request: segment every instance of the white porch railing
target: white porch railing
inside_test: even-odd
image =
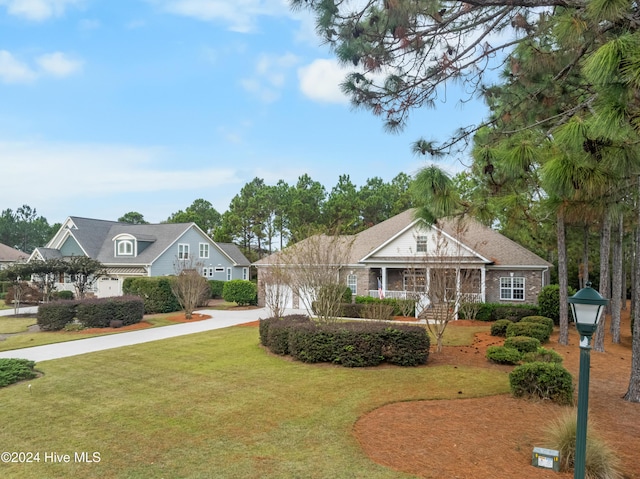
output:
[[[388,290],[383,292],[383,297],[385,298],[402,299],[415,298],[416,295],[423,296],[422,294],[408,291],[396,291]],[[462,301],[469,302],[482,302],[482,293],[462,293],[461,296]],[[368,296],[379,298],[379,290],[368,290]]]

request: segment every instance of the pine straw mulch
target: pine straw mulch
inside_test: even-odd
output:
[[[549,402],[516,399],[507,394],[483,398],[405,402],[386,405],[362,416],[354,426],[354,433],[365,453],[375,462],[393,469],[413,474],[421,478],[480,479],[506,478],[567,479],[573,477],[573,472],[558,473],[530,465],[533,447],[544,447],[545,428],[566,412],[575,413],[575,409],[556,405]],[[605,338],[605,353],[591,352],[589,422],[620,458],[624,477],[628,479],[640,479],[640,404],[626,402],[622,398],[628,387],[631,359],[631,336],[628,310],[623,312],[621,345],[612,344],[608,333]],[[485,359],[486,347],[502,343],[502,339],[479,332],[472,345],[464,347],[445,347],[442,353],[431,352],[427,366],[462,365],[481,368],[498,368],[509,372],[513,367],[492,364]],[[545,347],[554,349],[564,357],[564,366],[573,374],[577,392],[579,361],[579,338],[574,326],[570,326],[569,346],[558,345],[558,330]],[[448,327],[462,327],[474,321],[456,321]]]

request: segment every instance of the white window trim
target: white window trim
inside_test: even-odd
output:
[[[136,256],[137,243],[135,239],[127,235],[127,236],[120,238],[116,238],[114,242],[114,256]],[[125,247],[122,245],[130,245],[131,249],[131,252],[128,252],[123,249]]]
[[[351,289],[352,293],[353,296],[357,295],[357,275],[353,274],[349,274],[347,277],[347,286]]]
[[[427,236],[425,235],[418,235],[416,238],[416,252],[419,253],[426,253],[427,251]]]
[[[190,251],[189,250],[189,244],[187,243],[179,243],[178,246],[178,259],[181,260],[188,260],[189,258]]]
[[[243,266],[242,273],[243,280],[248,280],[248,268]]]
[[[231,267],[227,267],[226,274],[226,280],[229,281],[232,279],[232,269]]]
[[[500,289],[499,294],[500,300],[505,301],[525,301],[525,287],[526,281],[524,277],[520,276],[507,276],[505,277],[500,277],[499,282],[499,287]],[[514,291],[522,291],[522,298],[514,298]],[[517,280],[521,280],[521,286],[515,287],[513,283]],[[504,280],[508,280],[508,285],[504,285]],[[508,297],[502,294],[504,293],[508,293]]]
[[[210,247],[209,243],[199,243],[199,258],[208,259],[210,256]]]

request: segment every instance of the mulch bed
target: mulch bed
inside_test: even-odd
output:
[[[373,461],[393,469],[413,474],[422,478],[492,479],[496,478],[569,479],[574,473],[557,473],[530,465],[533,447],[544,447],[545,428],[565,412],[575,413],[575,409],[556,405],[546,401],[532,401],[501,395],[483,398],[404,402],[389,404],[362,416],[354,426],[353,432],[364,451]],[[622,344],[612,344],[608,335],[605,339],[605,353],[592,352],[589,403],[589,421],[621,460],[624,477],[628,479],[640,479],[640,404],[626,402],[622,398],[628,387],[631,359],[631,342],[628,310],[622,321]],[[502,339],[479,332],[472,345],[464,347],[445,347],[442,353],[431,352],[427,368],[442,365],[462,365],[481,368],[499,368],[509,372],[513,367],[492,364],[485,359],[486,348],[493,344],[502,344]],[[573,375],[577,390],[579,362],[579,338],[574,326],[570,326],[570,346],[559,346],[557,330],[545,347],[554,349],[564,357],[564,365]],[[479,323],[471,321],[457,321],[448,327],[461,327]]]

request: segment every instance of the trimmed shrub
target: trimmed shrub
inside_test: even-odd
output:
[[[561,363],[563,362],[563,358],[560,354],[553,350],[540,347],[536,351],[530,352],[523,354],[522,359],[523,362],[546,362]]]
[[[103,328],[110,327],[113,321],[117,321],[123,326],[139,323],[143,319],[144,311],[144,303],[141,298],[134,296],[128,296],[126,297],[120,297],[100,298],[85,300],[77,304],[76,313],[77,320],[86,328]]]
[[[491,336],[506,337],[506,331],[508,326],[513,323],[509,320],[504,319],[498,320],[494,322],[491,326],[491,333],[490,331]]]
[[[413,313],[415,316],[415,301],[411,300],[405,300],[393,298],[384,298],[382,299],[374,297],[368,296],[355,296],[355,304],[383,304],[387,305],[392,306],[393,309],[391,315],[396,316],[402,316],[406,315],[407,306],[406,301],[413,301],[414,305],[413,309]]]
[[[56,300],[72,300],[74,299],[74,295],[73,291],[67,290],[63,290],[61,291],[57,291],[53,293],[52,297]]]
[[[40,329],[44,331],[55,331],[62,330],[66,325],[74,320],[76,312],[77,301],[67,300],[69,301],[57,301],[40,305],[38,308],[37,317],[37,323]]]
[[[0,387],[4,387],[20,381],[33,378],[37,376],[36,372],[34,371],[35,363],[36,362],[25,359],[9,358],[0,358]]]
[[[479,305],[477,314],[475,319],[481,321],[494,321],[502,319],[507,319],[515,322],[519,321],[522,317],[534,315],[538,315],[538,307],[530,304],[518,305],[507,305],[500,303],[483,303]]]
[[[225,281],[217,280],[210,280],[208,281],[210,288],[210,295],[212,299],[221,299],[223,295],[223,289]]]
[[[507,326],[506,335],[507,338],[515,336],[526,336],[538,339],[542,345],[549,340],[550,334],[547,326],[542,324],[521,322],[519,323],[513,323]]]
[[[180,303],[171,290],[171,278],[167,277],[145,277],[141,278],[126,278],[123,283],[123,294],[138,296],[142,298],[144,302],[144,310],[145,314],[164,313],[178,311],[182,309]]]
[[[502,319],[506,319],[510,320],[514,322],[518,322],[524,317],[529,316],[538,315],[538,310],[537,306],[529,305],[522,305],[510,306],[500,305],[494,309],[493,316],[495,320]]]
[[[560,298],[559,285],[557,284],[544,286],[538,296],[539,314],[552,319],[555,325],[559,325]],[[571,296],[577,292],[570,285],[568,288],[568,295]],[[569,317],[571,321],[571,309],[569,308]]]
[[[375,366],[384,361],[403,366],[414,366],[426,363],[428,357],[430,344],[429,337],[425,329],[419,326],[401,325],[391,327],[385,324],[372,322],[322,323],[313,322],[304,316],[291,316],[282,319],[270,318],[260,321],[260,342],[274,353],[283,355],[290,354],[293,358],[305,362],[332,362],[348,367],[358,367]]]
[[[234,302],[239,305],[253,305],[257,304],[257,289],[255,283],[248,280],[243,280],[237,279],[235,280],[226,281],[223,287],[223,299],[228,302]]]
[[[513,336],[506,338],[504,343],[504,347],[511,348],[518,350],[520,353],[524,353],[537,351],[541,344],[539,340],[533,337],[523,336]]]
[[[403,325],[397,325],[399,326],[387,327],[383,330],[383,344],[382,353],[386,362],[400,366],[416,366],[427,363],[430,347],[430,338],[426,330],[422,327]]]
[[[541,324],[545,325],[548,329],[550,335],[553,333],[554,323],[553,319],[543,316],[526,316],[519,321],[522,323],[532,323]]]
[[[366,367],[379,365],[383,360],[382,350],[383,344],[381,336],[370,330],[366,324],[357,324],[345,323],[335,330],[332,338],[333,348],[332,347],[333,354],[332,361],[346,367]]]
[[[299,324],[289,329],[289,341],[288,345],[289,351],[292,357],[300,361],[309,363],[328,362],[332,362],[334,357],[334,346],[335,332],[328,328],[319,328],[316,323],[309,322]]]
[[[569,405],[573,403],[573,384],[571,374],[561,365],[557,363],[541,362],[532,362],[517,366],[509,375],[510,388],[513,396],[530,398],[547,399],[562,405]]]
[[[502,346],[491,346],[487,348],[486,354],[486,358],[492,362],[500,364],[508,364],[513,365],[518,364],[521,358],[521,352],[518,350],[513,348]]]

